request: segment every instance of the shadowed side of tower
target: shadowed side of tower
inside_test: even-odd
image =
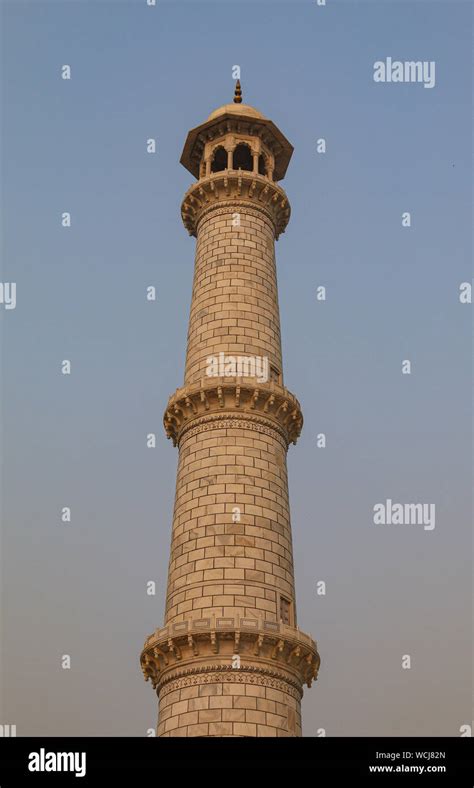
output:
[[[182,222],[197,241],[184,385],[170,399],[163,419],[167,434],[179,448],[179,457],[164,626],[147,638],[141,657],[142,670],[159,695],[158,736],[301,736],[300,704],[304,684],[311,685],[320,665],[315,641],[297,628],[286,458],[288,444],[296,442],[303,422],[299,401],[283,386],[283,377],[274,242],[287,225],[291,213],[286,194],[276,182],[284,176],[293,148],[273,123],[243,101],[239,82],[233,103],[213,111],[206,122],[189,133],[180,162],[198,179],[183,198]]]

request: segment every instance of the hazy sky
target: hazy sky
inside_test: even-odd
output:
[[[156,698],[140,672],[139,656],[145,637],[163,622],[177,452],[165,438],[161,419],[169,394],[182,384],[195,243],[181,226],[180,203],[193,178],[178,162],[187,132],[233,96],[232,65],[241,66],[244,99],[274,121],[296,148],[283,185],[293,208],[290,224],[276,246],[286,386],[301,400],[305,421],[302,437],[288,456],[299,626],[317,639],[322,660],[320,676],[303,700],[304,735],[411,735],[454,736],[472,719],[471,698],[471,306],[459,303],[459,284],[471,280],[472,6],[466,2],[314,2],[164,2],[35,2],[2,2],[2,53],[3,282],[17,282],[17,309],[0,312],[2,343],[2,593],[3,698],[0,723],[16,724],[18,735],[143,735],[156,724]],[[373,63],[387,58],[436,62],[436,85],[374,83]],[[402,503],[431,503],[436,505],[436,526],[431,532],[420,525],[374,525],[373,506],[389,498]],[[157,432],[157,449],[146,449],[146,434]],[[157,137],[157,154],[146,154],[147,138]],[[156,303],[144,300],[148,285],[157,287]],[[60,522],[63,506],[71,506],[72,523]],[[60,226],[63,211],[72,212],[72,227]],[[325,137],[328,152],[318,155],[315,141]],[[71,360],[71,376],[61,375],[61,360]],[[156,597],[145,594],[148,580],[157,581]],[[63,64],[71,65],[71,80],[60,79]],[[326,302],[315,299],[319,285],[327,287]],[[411,211],[412,227],[402,227],[402,213]],[[317,448],[317,434],[326,434],[327,448]],[[60,667],[63,654],[71,656],[71,670]],[[402,361],[411,360],[411,375],[402,375]],[[326,596],[317,595],[317,581],[326,582]],[[411,669],[402,669],[402,656],[411,656]]]

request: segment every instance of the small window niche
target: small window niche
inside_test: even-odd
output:
[[[292,606],[290,600],[282,596],[280,598],[280,622],[286,625],[292,626]]]
[[[270,365],[270,381],[272,381],[278,384],[281,384],[281,373],[279,369],[275,366],[274,365]]]

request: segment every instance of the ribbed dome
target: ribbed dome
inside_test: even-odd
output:
[[[211,113],[207,119],[208,121],[213,120],[224,114],[229,113],[240,115],[245,115],[252,118],[266,120],[265,116],[252,106],[241,103],[229,103],[218,108]]]

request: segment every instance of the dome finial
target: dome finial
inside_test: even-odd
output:
[[[236,82],[235,91],[233,102],[238,104],[243,102],[242,101],[242,93],[240,80],[239,78]]]

